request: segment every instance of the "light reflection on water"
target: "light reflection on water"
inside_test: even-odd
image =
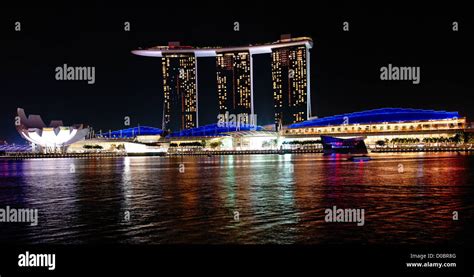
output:
[[[429,244],[433,243],[474,244],[472,239],[474,202],[473,173],[474,156],[453,153],[431,154],[375,154],[370,162],[350,162],[345,156],[297,155],[216,156],[210,157],[137,157],[90,159],[53,159],[12,161],[0,160],[0,207],[39,208],[39,226],[16,223],[0,223],[0,243],[299,243],[332,244],[346,243],[363,244]],[[335,205],[339,208],[365,208],[365,226],[357,227],[355,223],[324,223],[324,210]],[[452,211],[459,211],[460,221],[452,221]],[[240,215],[240,221],[233,220],[236,210]],[[130,211],[130,221],[125,219],[125,211]],[[180,164],[184,165],[184,173],[179,173]]]

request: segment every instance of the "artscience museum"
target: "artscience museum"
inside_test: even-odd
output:
[[[52,120],[47,126],[39,115],[30,115],[27,117],[23,109],[19,108],[17,110],[16,127],[21,136],[32,144],[34,152],[35,151],[46,153],[62,153],[66,152],[68,146],[85,138],[89,132],[89,128],[85,127],[81,124],[78,124],[70,126],[64,126],[63,122],[59,120]]]

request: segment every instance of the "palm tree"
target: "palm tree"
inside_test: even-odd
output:
[[[458,133],[453,137],[452,138],[454,143],[458,144],[464,141],[464,137],[459,133]]]
[[[210,147],[214,149],[223,145],[222,141],[218,140],[220,141],[215,141],[210,143]]]

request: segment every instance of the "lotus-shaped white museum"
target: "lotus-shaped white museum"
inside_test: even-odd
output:
[[[35,149],[46,153],[57,152],[65,152],[70,144],[85,139],[89,132],[89,128],[85,127],[81,124],[77,124],[69,127],[63,126],[63,122],[59,120],[54,120],[50,122],[49,126],[47,126],[39,115],[30,115],[27,117],[23,109],[19,108],[17,110],[18,116],[16,122],[16,127],[21,136],[33,144],[33,149]]]

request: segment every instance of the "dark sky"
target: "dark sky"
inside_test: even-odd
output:
[[[287,5],[270,4],[238,5],[243,2],[186,4],[178,1],[171,1],[166,4],[150,6],[138,1],[127,6],[99,4],[92,6],[69,5],[57,7],[1,8],[0,13],[0,100],[0,141],[21,142],[13,123],[16,107],[24,107],[27,113],[41,114],[47,123],[53,119],[63,119],[66,124],[84,123],[103,130],[124,128],[124,116],[130,116],[132,125],[138,124],[161,127],[163,93],[160,59],[135,56],[129,52],[139,47],[166,45],[168,41],[179,41],[183,44],[197,46],[230,46],[269,42],[279,39],[280,34],[290,33],[294,36],[311,36],[315,42],[311,54],[312,115],[323,116],[383,107],[405,107],[459,111],[470,120],[474,119],[473,102],[472,16],[466,16],[468,10],[460,7],[401,11],[388,7],[374,11],[358,7],[328,7],[306,6],[297,13]],[[270,63],[270,55],[261,55],[254,59],[254,78],[255,106],[259,125],[272,123],[272,97]],[[212,57],[199,60],[200,125],[215,123],[217,112],[215,61]],[[415,85],[410,82],[380,81],[380,67],[390,64],[402,66],[421,66],[421,84]],[[55,68],[66,63],[71,66],[94,66],[96,70],[96,84],[90,85],[83,81],[55,81]],[[342,32],[342,21],[350,22],[350,32]],[[14,21],[21,21],[22,32],[14,32]],[[131,31],[126,33],[123,29],[125,20],[131,22]],[[459,21],[459,32],[452,32],[452,21]],[[240,32],[233,31],[233,21],[240,22]]]

